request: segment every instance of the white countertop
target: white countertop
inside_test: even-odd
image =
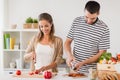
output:
[[[0,73],[0,80],[46,80],[43,78],[18,78],[11,76],[14,74],[10,74],[7,72],[2,72],[4,73]],[[88,77],[84,78],[75,78],[64,76],[62,75],[66,74],[65,71],[59,71],[59,73],[57,74],[58,75],[49,80],[89,80]]]

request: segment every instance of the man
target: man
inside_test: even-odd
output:
[[[78,61],[77,62],[74,67],[75,67],[76,71],[80,73],[87,73],[89,68],[97,69],[96,68],[96,63],[98,59],[102,54],[102,53],[107,51],[108,48],[109,50],[110,45],[109,34],[109,30],[106,24],[98,18],[100,10],[100,4],[98,2],[94,1],[88,1],[85,6],[85,11],[84,9],[85,15],[86,16],[77,17],[73,22],[70,30],[67,36],[67,38],[65,42],[65,52],[66,52],[68,56],[67,61],[68,66],[72,66],[70,65],[72,64],[70,63]],[[74,45],[73,52],[71,50],[71,45],[72,41],[74,41]]]

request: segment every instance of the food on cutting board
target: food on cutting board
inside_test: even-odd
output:
[[[50,71],[45,71],[42,73],[37,74],[34,70],[33,72],[22,72],[22,74],[18,74],[18,76],[16,73],[12,75],[13,77],[24,78],[41,78],[50,79],[55,76],[57,75],[57,73],[53,73]]]
[[[29,75],[40,74],[38,70],[34,70],[36,71],[29,72]]]
[[[68,76],[71,77],[79,77],[86,76],[84,74],[80,73],[69,73]]]
[[[37,70],[33,73],[38,74],[39,74],[39,71]]]
[[[29,72],[29,75],[34,75],[34,72]]]
[[[21,75],[21,70],[16,70],[16,75]]]
[[[86,75],[82,73],[78,73],[73,72],[69,73],[62,76],[65,76],[76,78],[79,78],[86,77]]]

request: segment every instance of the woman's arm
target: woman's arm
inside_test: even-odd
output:
[[[35,36],[34,36],[27,47],[26,52],[25,50],[24,60],[28,62],[32,60],[33,59],[35,59],[35,52],[34,48]]]
[[[58,65],[54,62],[52,62],[52,63],[46,66],[44,66],[37,70],[39,72],[43,72],[43,71],[51,69],[56,67]]]
[[[63,42],[61,38],[60,37],[56,43],[57,43],[55,50],[56,48],[56,52],[55,61],[54,63],[56,63],[56,66],[61,63],[61,61],[63,54]]]

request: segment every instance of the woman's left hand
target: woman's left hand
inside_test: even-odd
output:
[[[39,69],[38,69],[34,71],[39,73],[42,72],[46,70],[46,67],[44,66]]]

